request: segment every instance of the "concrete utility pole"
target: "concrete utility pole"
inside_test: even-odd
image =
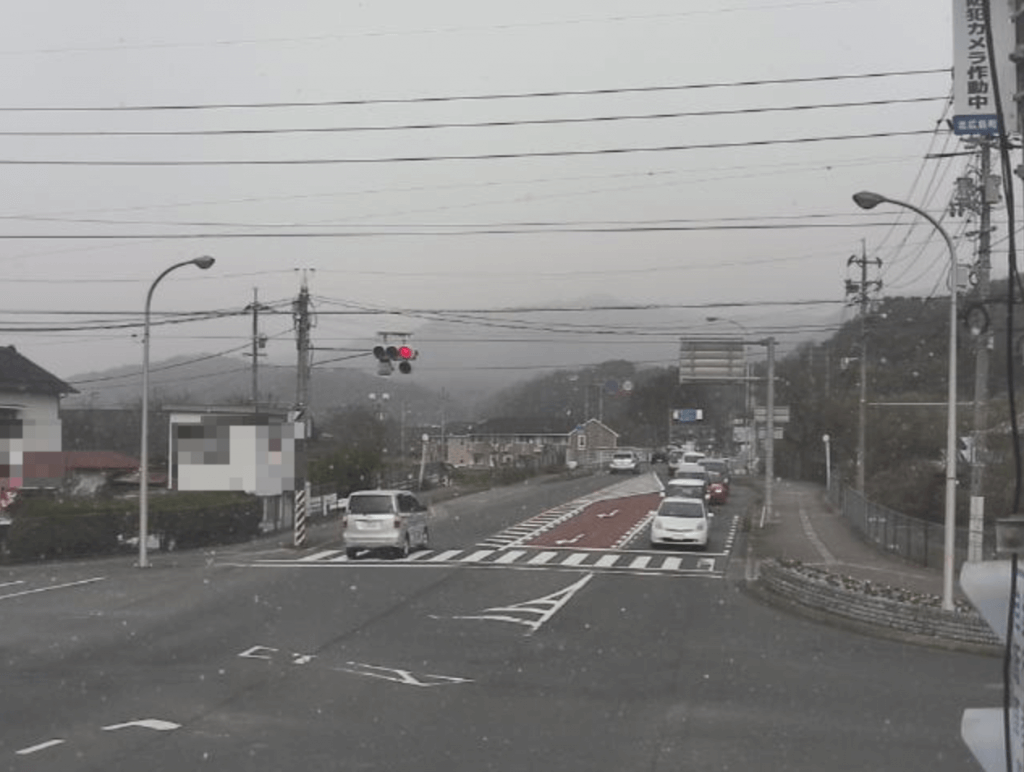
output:
[[[308,477],[308,460],[306,445],[310,439],[309,390],[311,362],[309,298],[306,272],[304,271],[298,299],[293,304],[293,314],[297,338],[298,358],[297,362],[296,413],[296,422],[303,425],[302,439],[296,441],[294,545],[301,548],[306,543],[306,514],[310,493],[310,485]]]
[[[869,263],[881,267],[881,260],[876,258],[868,259],[866,255],[866,245],[862,239],[862,251],[859,259],[855,254],[848,259],[847,266],[855,264],[860,266],[860,281],[856,282],[846,279],[846,295],[855,295],[860,308],[859,394],[857,462],[857,488],[863,496],[865,492],[866,438],[867,363],[867,332],[866,323],[869,307],[869,291],[880,291],[882,286],[881,280],[868,280],[867,275]]]
[[[261,306],[258,301],[258,289],[253,288],[253,302],[246,309],[252,311],[252,329],[251,352],[245,355],[252,357],[251,376],[251,399],[254,411],[258,411],[258,358],[265,355],[259,351],[266,346],[267,336],[259,334],[258,316],[260,310],[267,310],[267,306]]]
[[[967,561],[974,562],[982,560],[984,533],[984,475],[987,451],[986,440],[987,407],[990,353],[994,347],[994,334],[990,326],[987,308],[990,292],[991,248],[991,207],[1001,200],[1000,192],[1001,178],[991,173],[991,141],[980,137],[975,143],[979,148],[980,168],[976,178],[969,176],[957,179],[956,194],[950,208],[951,214],[962,216],[967,210],[979,216],[977,257],[975,267],[977,282],[977,304],[967,310],[966,316],[975,345],[975,359],[973,421],[970,455],[970,511]]]

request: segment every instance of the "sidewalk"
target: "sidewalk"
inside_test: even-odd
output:
[[[894,554],[883,551],[854,531],[826,499],[823,487],[810,483],[784,480],[776,483],[773,489],[773,518],[762,527],[759,519],[751,523],[751,554],[754,559],[772,558],[794,560],[834,573],[876,583],[941,597],[943,580],[941,567],[923,567]],[[962,598],[958,585],[954,580],[955,597]]]
[[[941,567],[924,567],[882,550],[862,537],[826,500],[823,486],[804,482],[779,481],[773,489],[773,514],[765,519],[761,510],[751,513],[744,587],[761,600],[793,610],[811,617],[872,635],[925,645],[993,655],[1002,653],[999,641],[966,599],[954,575],[954,611],[942,609],[943,575]]]

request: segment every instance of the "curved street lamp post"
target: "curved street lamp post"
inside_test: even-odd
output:
[[[870,191],[862,191],[853,195],[853,200],[862,209],[872,209],[879,204],[888,203],[911,210],[923,217],[937,230],[946,243],[950,260],[949,272],[950,295],[949,318],[947,420],[945,487],[944,546],[942,609],[953,610],[953,580],[955,556],[956,439],[957,361],[956,339],[957,317],[957,261],[955,247],[948,233],[935,218],[917,206]]]
[[[210,268],[216,260],[209,256],[202,256],[189,260],[180,262],[170,266],[157,276],[150,286],[146,298],[144,313],[142,389],[139,506],[139,551],[138,566],[143,569],[149,565],[147,553],[148,529],[148,491],[149,469],[148,438],[149,378],[150,310],[154,291],[161,280],[174,270],[189,265],[194,265],[204,270]]]

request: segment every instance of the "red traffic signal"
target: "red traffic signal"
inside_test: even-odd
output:
[[[411,372],[411,361],[417,358],[418,352],[407,345],[396,346],[392,345],[378,345],[373,348],[373,353],[376,359],[383,365],[389,365],[393,362],[398,361],[399,363],[398,370],[405,375]]]

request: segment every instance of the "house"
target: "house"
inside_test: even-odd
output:
[[[616,447],[618,435],[597,419],[591,419],[578,426],[568,420],[538,417],[501,417],[479,422],[460,434],[450,434],[447,438],[447,462],[455,467],[527,467],[540,468],[560,466],[573,462],[572,466],[588,466],[603,463],[610,451]]]
[[[24,453],[49,453],[61,451],[61,423],[59,415],[60,398],[78,391],[19,353],[14,346],[0,347],[0,487],[8,490],[34,485],[32,478],[26,475],[23,468]]]
[[[585,422],[573,428],[569,435],[566,456],[566,464],[573,468],[602,466],[606,465],[617,447],[619,435],[598,419],[590,418]]]
[[[447,438],[447,462],[453,466],[460,467],[495,468],[505,467],[522,468],[541,468],[564,464],[571,422],[566,420],[537,417],[498,417],[479,422],[468,428],[464,434],[449,434]]]

